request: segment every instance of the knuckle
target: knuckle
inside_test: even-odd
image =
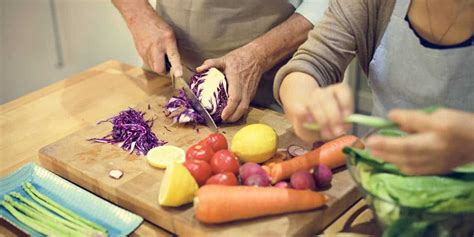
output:
[[[165,31],[162,36],[166,43],[170,43],[174,42],[175,39],[174,34],[172,31]]]

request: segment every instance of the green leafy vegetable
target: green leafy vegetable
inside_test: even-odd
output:
[[[348,156],[349,168],[366,193],[366,200],[371,206],[381,224],[385,227],[384,236],[472,236],[474,232],[474,187],[474,164],[469,164],[455,169],[451,174],[440,176],[408,176],[404,174],[394,165],[372,156],[369,150],[363,150],[351,147],[347,147],[342,150]],[[404,132],[391,129],[378,131],[378,135],[391,136],[406,136]]]

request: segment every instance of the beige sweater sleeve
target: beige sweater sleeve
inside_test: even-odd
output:
[[[306,42],[302,44],[289,62],[279,70],[275,78],[274,85],[274,95],[276,100],[281,104],[279,94],[279,90],[283,79],[292,72],[302,72],[310,75],[317,80],[318,84],[323,87],[336,83],[341,82],[346,68],[353,58],[357,56],[364,71],[368,73],[368,67],[377,44],[382,35],[389,20],[394,4],[395,0],[331,0],[330,4],[321,22],[310,31]]]

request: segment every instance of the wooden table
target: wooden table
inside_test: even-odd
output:
[[[160,90],[169,85],[169,79],[162,77],[158,77],[154,74],[144,73],[142,69],[133,67],[117,61],[108,61],[79,74],[36,91],[0,106],[0,176],[6,175],[28,162],[34,161],[38,163],[38,150],[43,147],[71,133],[96,123],[99,119],[107,116],[127,106],[134,106],[152,95],[160,94]],[[362,199],[325,230],[324,234],[331,235],[338,233],[379,234],[378,229],[372,219],[372,214]],[[145,221],[131,236],[172,236],[166,231]],[[15,232],[4,222],[0,221],[0,235],[15,236]],[[96,75],[106,71],[108,76],[97,77]]]

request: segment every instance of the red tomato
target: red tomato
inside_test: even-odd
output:
[[[214,174],[229,172],[233,173],[237,175],[239,171],[240,166],[238,161],[234,154],[231,151],[227,150],[221,150],[216,152],[213,156],[211,160],[211,167]]]
[[[186,160],[193,160],[191,159],[203,160],[207,162],[210,162],[214,153],[214,152],[211,147],[204,145],[200,144],[196,144],[190,147],[189,147],[186,153]]]
[[[183,164],[189,171],[196,181],[200,186],[205,184],[208,178],[212,176],[212,171],[210,165],[206,162],[202,160],[188,160],[183,163]]]
[[[206,138],[199,142],[199,144],[207,145],[208,146],[212,148],[214,152],[218,152],[216,151],[227,149],[228,147],[227,141],[224,135],[219,133],[210,133]]]
[[[211,177],[206,181],[206,185],[211,184],[225,185],[230,186],[234,186],[239,185],[239,183],[236,176],[232,173],[231,172],[227,172],[225,173],[220,173],[215,175]]]

